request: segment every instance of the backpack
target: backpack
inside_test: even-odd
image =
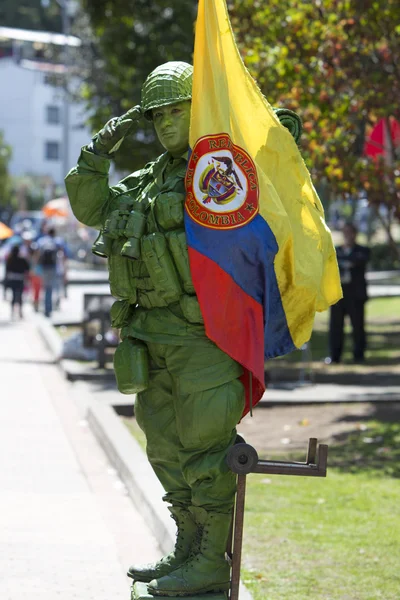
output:
[[[46,267],[55,267],[57,258],[57,246],[55,242],[50,242],[50,241],[41,248],[38,262],[41,266]]]

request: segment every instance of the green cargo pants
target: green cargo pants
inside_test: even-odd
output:
[[[237,424],[241,417],[244,405],[244,388],[238,378],[242,373],[242,367],[210,342],[200,346],[178,346],[147,342],[151,358],[151,366],[149,387],[136,398],[135,411],[137,422],[146,435],[148,459],[166,492],[164,500],[174,505],[186,506],[191,504],[202,507],[208,511],[229,512],[232,508],[236,486],[236,477],[227,467],[225,461],[227,451],[235,441]]]

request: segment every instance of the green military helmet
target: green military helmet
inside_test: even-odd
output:
[[[144,83],[142,89],[142,98],[141,105],[144,116],[149,120],[152,120],[152,109],[182,101],[191,100],[192,93],[193,66],[185,62],[177,61],[170,61],[158,67],[151,72]]]

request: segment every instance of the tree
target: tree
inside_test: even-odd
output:
[[[0,130],[0,205],[5,206],[9,204],[10,180],[8,170],[8,165],[11,158],[11,147],[5,143],[3,134]]]
[[[41,4],[41,0],[18,0],[18,3],[14,0],[2,0],[0,8],[0,22],[3,26],[17,28],[57,32],[61,32],[62,27],[61,18],[61,12],[58,3],[54,0],[46,7]]]
[[[81,38],[84,44],[77,58],[77,70],[84,80],[81,92],[86,101],[91,112],[90,123],[93,131],[100,129],[110,117],[122,114],[134,105],[140,103],[140,89],[147,75],[159,64],[172,60],[192,61],[194,30],[194,22],[196,14],[196,3],[171,0],[81,0],[86,13],[81,13],[75,21],[73,32]],[[118,168],[130,170],[140,167],[160,153],[161,148],[155,137],[152,125],[142,120],[136,134],[125,141],[116,158]]]
[[[266,3],[252,0],[231,0],[229,8],[238,44],[246,65],[271,103],[285,106],[299,112],[304,121],[304,134],[301,149],[317,182],[325,179],[335,193],[357,195],[362,189],[367,192],[370,204],[383,204],[400,219],[400,155],[389,137],[384,157],[378,160],[368,159],[363,153],[365,139],[378,120],[384,118],[388,129],[392,119],[400,119],[400,3],[396,0],[386,0],[384,4],[373,0],[301,0],[270,0]]]

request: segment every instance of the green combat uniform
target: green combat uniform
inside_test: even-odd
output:
[[[111,214],[117,223],[109,257],[110,283],[111,293],[120,300],[112,312],[113,326],[121,328],[122,346],[126,345],[127,362],[130,357],[130,348],[148,349],[151,366],[148,379],[148,387],[139,393],[135,405],[135,413],[138,423],[146,435],[149,460],[166,491],[166,500],[174,505],[199,505],[214,510],[230,511],[235,488],[233,476],[224,465],[226,450],[235,439],[235,426],[241,416],[244,401],[242,385],[237,379],[242,373],[241,367],[219,349],[206,337],[199,307],[190,275],[183,222],[185,159],[172,159],[166,154],[140,171],[128,177],[115,187],[109,188],[107,182],[109,160],[83,149],[76,168],[71,171],[66,180],[69,197],[76,217],[84,224],[102,228]],[[124,224],[136,203],[142,204],[147,226],[141,240],[141,258],[133,260],[120,254],[128,240],[119,224]],[[130,391],[135,391],[135,364],[126,370],[124,361],[119,383]],[[121,371],[117,354],[115,364],[117,372]]]
[[[112,310],[112,325],[121,329],[122,342],[116,351],[115,368],[119,390],[126,393],[139,391],[135,405],[135,415],[146,436],[148,458],[166,493],[165,498],[172,506],[170,510],[178,525],[178,537],[176,551],[160,563],[143,569],[133,567],[128,574],[143,582],[167,574],[186,560],[195,543],[200,549],[199,531],[204,531],[206,517],[212,514],[221,534],[220,546],[226,543],[235,491],[235,477],[225,464],[225,457],[236,436],[235,426],[240,419],[244,405],[244,389],[239,379],[243,369],[207,338],[190,273],[184,226],[184,215],[186,156],[174,158],[167,152],[141,170],[130,175],[113,188],[108,185],[109,159],[89,146],[83,148],[76,167],[66,176],[66,186],[74,214],[82,223],[102,230],[93,251],[108,257],[109,276],[111,292],[118,300]],[[222,583],[229,585],[229,567],[222,565]],[[179,102],[181,98],[175,93],[167,103]],[[147,375],[145,371],[147,356],[150,367]]]

